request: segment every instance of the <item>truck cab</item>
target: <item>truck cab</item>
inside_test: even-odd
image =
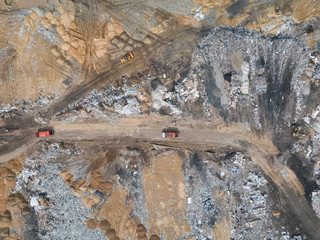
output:
[[[44,137],[48,136],[53,135],[53,131],[37,131],[39,132],[35,133],[35,135],[38,139],[40,137]]]
[[[163,129],[162,133],[162,137],[165,138],[175,138],[180,136],[180,130],[179,132],[178,128],[167,128]]]

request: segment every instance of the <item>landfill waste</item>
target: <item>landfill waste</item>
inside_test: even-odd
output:
[[[25,165],[20,174],[16,175],[16,185],[12,192],[24,192],[25,189],[30,189],[29,193],[25,193],[29,198],[30,205],[37,217],[37,224],[39,231],[39,239],[83,239],[83,235],[90,239],[104,239],[104,233],[98,229],[90,230],[83,226],[85,222],[90,216],[92,209],[85,208],[80,198],[74,196],[70,187],[65,184],[63,180],[59,175],[63,168],[62,163],[56,162],[55,159],[61,153],[68,154],[67,150],[63,149],[59,149],[58,143],[54,143],[42,148],[44,150],[37,153],[37,156],[28,156],[25,161]],[[77,150],[69,153],[70,159],[78,154]]]

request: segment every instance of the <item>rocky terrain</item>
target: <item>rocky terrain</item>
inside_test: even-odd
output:
[[[48,0],[25,1],[5,0],[0,2],[0,230],[0,239],[113,239],[152,240],[167,239],[320,239],[320,87],[320,3],[316,0],[271,1],[231,0],[164,1]],[[163,128],[179,133],[178,138],[162,137]],[[53,131],[51,136],[36,138],[34,134],[40,131]],[[120,59],[131,51],[134,57],[122,64]]]

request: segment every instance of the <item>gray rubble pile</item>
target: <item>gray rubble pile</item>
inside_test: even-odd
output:
[[[271,222],[272,213],[269,208],[268,195],[269,190],[266,179],[262,175],[257,167],[251,162],[246,159],[242,153],[232,153],[225,156],[226,160],[219,167],[213,162],[202,159],[198,154],[194,154],[189,161],[184,167],[184,176],[186,184],[188,203],[187,207],[188,215],[188,222],[190,226],[192,235],[197,239],[201,239],[213,237],[208,232],[208,227],[211,228],[219,221],[219,216],[227,216],[227,221],[231,221],[231,234],[234,239],[275,239],[281,235]]]
[[[312,192],[312,205],[313,209],[316,213],[319,218],[320,218],[320,191],[316,191]]]
[[[104,233],[99,230],[89,230],[84,222],[90,217],[90,213],[94,207],[87,209],[83,206],[81,199],[74,196],[69,186],[67,186],[59,175],[63,168],[63,164],[56,161],[58,155],[61,153],[57,143],[49,144],[48,149],[38,153],[37,157],[28,157],[25,162],[25,166],[17,176],[17,183],[14,192],[18,192],[27,189],[26,195],[29,196],[30,205],[33,209],[37,217],[39,231],[38,236],[41,239],[84,239],[83,236],[87,239],[105,239]],[[67,153],[69,151],[62,150]]]
[[[222,117],[227,120],[246,123],[258,130],[279,132],[281,128],[291,123],[293,116],[298,116],[303,112],[306,98],[310,92],[310,84],[303,79],[303,73],[308,65],[309,55],[306,49],[305,43],[291,36],[281,35],[271,37],[265,36],[259,32],[236,28],[220,27],[210,33],[200,41],[198,48],[194,51],[192,60],[199,79],[203,85],[208,100],[219,112]]]
[[[67,109],[63,110],[60,115],[62,114],[65,118],[69,120],[73,120],[74,116],[84,116],[88,118],[100,118],[113,117],[119,115],[134,115],[140,113],[140,109],[139,102],[137,96],[139,90],[139,86],[134,86],[124,85],[122,88],[120,87],[109,86],[105,91],[99,91],[95,89],[90,92],[85,98],[82,98],[73,104],[69,105]],[[72,113],[70,114],[65,116],[64,113]]]
[[[28,100],[21,100],[12,104],[8,104],[2,108],[0,110],[0,117],[1,117],[6,113],[16,110],[23,113],[38,115],[39,113],[39,109],[49,106],[55,101],[59,98],[59,96],[53,93],[51,94],[46,95],[48,96],[42,96],[44,95],[40,94],[38,99],[34,101],[30,99]]]

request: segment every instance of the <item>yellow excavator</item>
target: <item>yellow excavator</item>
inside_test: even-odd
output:
[[[126,62],[130,60],[128,59],[134,58],[134,56],[132,52],[129,53],[125,55],[125,56],[120,59],[121,63],[125,63]]]

